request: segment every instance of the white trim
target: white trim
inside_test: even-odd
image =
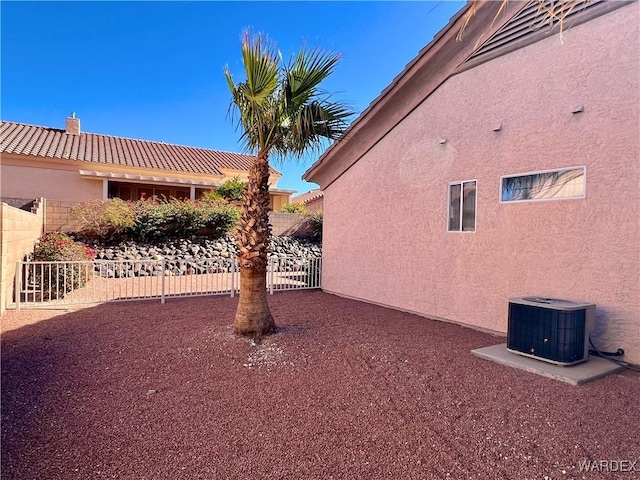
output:
[[[560,168],[540,170],[515,174],[503,175],[500,177],[498,187],[498,196],[500,204],[511,204],[537,202],[556,201],[579,200],[586,198],[587,178],[586,165],[577,165],[579,166],[564,167]],[[561,172],[573,170],[577,170],[582,168],[584,179],[584,187],[582,195],[566,197],[539,198],[535,199],[511,200],[503,200],[502,196],[503,180],[507,178],[513,178],[548,173]]]
[[[468,179],[470,180],[465,180],[449,182],[447,187],[446,228],[447,233],[466,233],[464,234],[476,233],[477,229],[477,219],[478,197],[478,179]],[[475,182],[475,194],[474,217],[474,229],[465,231],[462,229],[463,211],[464,187],[464,183]],[[451,200],[450,194],[452,185],[461,185],[460,200],[460,221],[459,230],[449,230],[449,211]]]
[[[224,270],[219,270],[218,259],[202,258],[194,261],[197,270],[191,274],[126,277],[116,273],[130,270],[133,264],[144,265],[146,269],[158,267],[164,273],[168,270],[167,260],[94,260],[72,261],[21,261],[16,263],[16,279],[15,286],[16,308],[51,308],[82,304],[96,304],[108,301],[137,301],[145,299],[160,300],[163,304],[168,297],[188,297],[206,295],[229,295],[233,297],[238,290],[240,268],[235,257],[224,260]],[[286,256],[288,257],[270,257],[267,266],[267,288],[270,293],[285,291],[322,288],[322,257]],[[70,280],[72,283],[75,275],[81,275],[87,280],[94,280],[78,290],[76,296],[64,296],[64,283],[52,280],[51,271],[66,271],[68,267],[71,272]],[[112,285],[120,278],[128,278],[127,285],[121,289],[113,289]],[[291,260],[302,261],[299,269],[294,271],[286,271]],[[45,278],[48,271],[49,282],[36,281],[39,271],[41,278]],[[112,270],[116,276],[110,277],[104,276],[108,270]],[[49,293],[49,299],[45,299],[45,292]]]
[[[142,183],[166,185],[177,185],[175,186],[189,185],[209,187],[218,186],[220,182],[177,178],[175,177],[169,177],[120,173],[84,170],[80,169],[79,172],[81,176],[88,177],[106,178],[115,181],[133,183]]]
[[[103,186],[103,194],[102,198],[103,200],[107,200],[109,198],[109,194],[108,179],[106,179],[106,178],[102,180]]]
[[[194,186],[190,186],[190,200],[195,200],[196,191],[196,187]]]
[[[273,193],[292,194],[296,192],[296,190],[278,189],[276,188],[269,188],[269,192],[272,193]]]

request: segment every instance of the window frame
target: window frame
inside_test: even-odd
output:
[[[478,179],[468,179],[459,181],[449,182],[447,188],[447,202],[446,229],[447,233],[466,233],[464,234],[475,233],[477,230],[477,215],[478,193]],[[463,223],[463,213],[464,191],[464,184],[472,182],[475,184],[474,214],[474,226],[473,230],[463,230],[462,221]],[[451,205],[451,186],[459,185],[461,190],[459,210],[460,214],[459,230],[451,230],[449,223],[450,219],[449,217]]]
[[[576,165],[578,166],[573,166],[549,169],[526,172],[515,174],[502,175],[499,180],[498,191],[499,204],[512,204],[533,202],[581,200],[586,198],[587,190],[587,170],[586,165]],[[578,196],[557,197],[514,200],[503,200],[503,183],[504,179],[509,178],[522,177],[540,174],[560,172],[580,169],[583,171],[584,183],[583,194]]]

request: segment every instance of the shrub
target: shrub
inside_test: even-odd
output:
[[[217,201],[224,200],[222,196],[215,190],[208,190],[203,192],[201,196],[201,200],[213,201]]]
[[[166,214],[166,209],[162,206],[163,204],[154,197],[143,198],[133,203],[134,220],[134,224],[127,230],[127,234],[133,239],[145,242],[163,237],[163,226],[165,222]]]
[[[235,177],[229,180],[228,180],[218,187],[216,188],[214,196],[216,194],[221,197],[230,202],[238,202],[242,200],[242,195],[244,191],[246,186],[246,182],[242,181],[239,177]]]
[[[311,235],[314,240],[318,241],[322,241],[323,221],[323,210],[319,210],[309,215],[309,220],[311,227]]]
[[[196,203],[190,200],[181,201],[174,199],[167,201],[161,202],[149,210],[155,217],[159,223],[158,227],[155,231],[155,239],[172,238],[181,236],[185,237],[189,237],[196,234],[204,225],[204,218],[202,210]]]
[[[235,228],[240,218],[240,210],[234,206],[225,201],[207,200],[203,200],[199,202],[203,217],[203,226],[201,232],[213,238],[218,238],[223,236]]]
[[[130,235],[133,239],[145,242],[154,242],[170,238],[187,237],[200,233],[216,238],[223,236],[236,225],[239,218],[239,211],[233,206],[222,200],[202,200],[195,202],[188,200],[183,201],[172,199],[167,202],[160,202],[154,199],[137,201],[134,207],[136,222],[130,230]]]
[[[217,238],[224,235],[236,225],[240,215],[238,209],[223,199],[204,199],[199,201],[170,199],[159,200],[156,196],[134,202],[115,199],[105,201],[99,200],[91,200],[74,207],[75,216],[82,219],[83,227],[79,233],[90,238],[98,238],[103,241],[119,242],[127,238],[143,242],[154,242],[181,237],[185,238],[198,234],[205,234]]]
[[[126,202],[120,199],[115,198],[106,201],[95,199],[84,202],[77,205],[72,208],[71,213],[72,217],[81,221],[81,232],[86,236],[103,240],[108,240],[120,237],[130,228],[134,225],[135,219],[132,202]]]
[[[295,203],[290,203],[285,205],[281,208],[281,212],[285,213],[308,214],[309,213],[304,202],[297,202]]]
[[[80,264],[67,264],[63,266],[59,264],[44,264],[36,266],[34,270],[35,279],[41,289],[43,296],[43,300],[62,298],[65,294],[85,285],[92,265],[78,263]],[[91,261],[95,256],[95,252],[88,246],[75,241],[65,233],[51,232],[43,235],[34,249],[33,257],[34,261],[52,262],[57,261]]]

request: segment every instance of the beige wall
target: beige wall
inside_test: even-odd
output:
[[[3,158],[1,185],[3,197],[36,198],[42,197],[50,199],[69,201],[78,201],[93,198],[103,198],[103,186],[102,179],[85,178],[80,176],[78,166],[72,169],[54,169],[36,168],[32,166],[15,165],[7,164]]]
[[[270,208],[275,212],[279,212],[283,206],[289,203],[290,198],[290,194],[278,194],[270,193]]]
[[[629,361],[640,362],[640,213],[639,80],[638,7],[635,3],[566,31],[563,45],[558,34],[450,78],[403,121],[325,191],[323,287],[328,291],[505,333],[509,296],[542,295],[597,303],[598,328],[594,335],[602,349],[625,348]],[[502,204],[499,200],[500,176],[525,172],[586,165],[586,199]],[[447,233],[447,186],[450,182],[477,179],[477,229],[475,233]],[[577,105],[584,104],[584,112],[575,115],[570,112]],[[498,122],[504,124],[501,132],[491,131]]]
[[[160,178],[168,177],[178,180],[174,183],[160,181],[131,180],[131,185],[142,184],[154,184],[161,188],[166,187],[173,190],[177,188],[189,190],[190,185],[178,181],[190,181],[212,183],[222,183],[237,176],[246,181],[247,172],[236,170],[224,169],[222,175],[211,175],[175,172],[155,169],[147,169],[110,164],[103,164],[57,159],[48,159],[10,154],[2,154],[1,192],[3,197],[30,198],[44,197],[48,199],[67,201],[81,201],[93,198],[103,198],[103,177],[82,177],[79,172],[81,169],[106,173],[152,176]],[[270,187],[275,188],[280,175],[270,175]],[[123,182],[122,178],[111,178],[115,182]]]
[[[35,244],[42,232],[43,227],[45,206],[44,199],[39,199],[33,209],[34,213],[27,212],[10,206],[5,203],[0,203],[0,242],[1,246],[0,265],[1,269],[0,282],[0,313],[3,313],[7,305],[13,302],[14,282],[17,262],[23,260],[24,256],[32,252]]]
[[[303,237],[310,236],[311,232],[306,215],[298,214],[274,212],[269,212],[269,220],[272,227],[272,234],[275,236],[301,236]]]
[[[248,182],[249,172],[244,170],[235,170],[231,169],[219,168],[220,172],[224,175],[224,179],[220,181],[223,182],[237,177],[244,182]],[[276,174],[270,174],[268,182],[270,188],[277,189],[278,180],[280,179],[281,175],[280,173]]]
[[[45,232],[56,231],[61,231],[68,232],[77,231],[80,226],[79,221],[73,219],[70,214],[72,207],[80,202],[70,201],[47,200],[46,206],[45,227]],[[276,214],[275,210],[274,212],[270,212],[272,223],[275,221],[274,228],[274,235],[290,235],[300,230],[301,235],[307,235],[307,227],[301,226],[301,216],[297,216],[291,217],[292,214]],[[287,203],[288,196],[271,196],[272,202],[283,205]]]
[[[88,165],[83,162],[76,162],[48,159],[37,159],[16,155],[3,155],[2,160],[1,191],[3,197],[28,198],[36,198],[43,197],[48,199],[46,231],[62,230],[71,232],[77,226],[68,215],[71,207],[75,204],[88,199],[97,198],[101,199],[104,195],[103,178],[82,177],[79,173],[80,169],[107,171],[118,173],[130,173],[136,175],[155,175],[179,178],[223,182],[232,178],[239,177],[246,181],[247,172],[235,170],[223,170],[224,175],[216,177],[197,175],[187,176],[173,172],[126,168],[116,165]],[[270,193],[271,208],[277,211],[289,201],[290,193]],[[190,185],[166,186],[160,184],[157,188],[168,188],[172,193],[177,188],[189,190]],[[272,187],[276,185],[279,175],[271,175],[270,180]],[[129,183],[134,187],[141,183]],[[122,180],[112,179],[117,183]],[[46,163],[47,168],[42,167]]]
[[[80,226],[80,222],[72,218],[70,213],[73,206],[77,205],[80,202],[69,201],[47,200],[45,220],[45,232],[57,231],[70,232],[77,231]]]
[[[79,226],[78,222],[72,219],[70,215],[70,210],[78,202],[66,202],[62,201],[48,200],[46,206],[46,210],[45,231],[76,231]],[[308,236],[310,233],[309,227],[306,223],[306,216],[297,214],[282,213],[271,211],[269,215],[273,235],[293,235]]]

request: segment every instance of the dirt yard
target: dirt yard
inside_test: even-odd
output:
[[[470,349],[504,342],[504,338],[314,291],[275,294],[268,298],[281,331],[260,344],[232,335],[230,327],[238,298],[204,297],[158,301],[111,303],[75,311],[9,311],[2,317],[1,372],[2,479],[453,479],[637,479],[640,467],[640,375],[629,371],[577,387],[494,364],[470,355]],[[637,461],[635,472],[580,471],[581,461]]]

